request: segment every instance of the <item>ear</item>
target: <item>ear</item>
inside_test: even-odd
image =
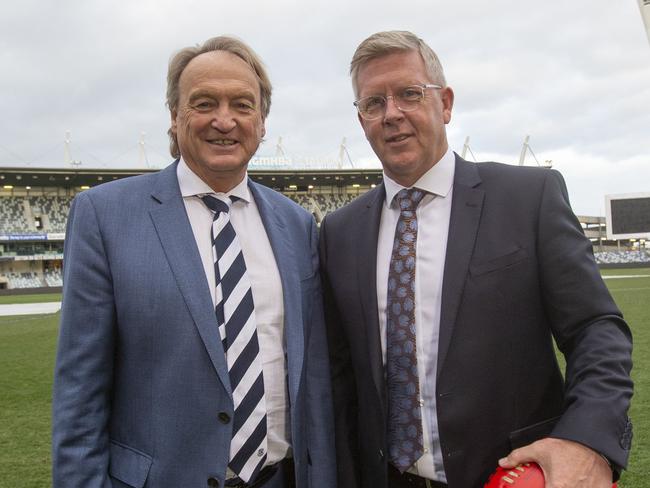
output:
[[[452,111],[453,107],[454,99],[454,93],[451,87],[447,86],[441,90],[441,98],[443,105],[443,119],[445,124],[448,124],[451,120]]]
[[[178,110],[174,109],[170,111],[171,117],[171,127],[170,129],[173,134],[177,134],[177,121],[176,123],[177,115],[177,111]]]
[[[261,135],[260,139],[264,138],[266,133],[265,122],[263,119],[261,122]]]

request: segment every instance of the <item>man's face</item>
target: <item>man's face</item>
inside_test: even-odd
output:
[[[171,129],[176,136],[181,155],[188,166],[214,190],[224,192],[230,190],[243,179],[249,161],[256,151],[265,132],[264,121],[261,114],[261,101],[259,84],[253,71],[248,64],[234,54],[224,51],[215,51],[202,54],[194,58],[182,72],[179,82],[179,106],[171,112],[172,122]]]
[[[425,99],[414,111],[401,112],[396,106],[393,99],[387,101],[385,114],[377,119],[366,120],[359,116],[364,132],[374,151],[381,161],[385,172],[390,178],[404,186],[411,186],[444,155],[448,147],[445,126],[450,121],[453,102],[453,91],[448,87],[441,89],[425,89]],[[394,95],[407,86],[435,83],[439,81],[430,79],[423,60],[417,50],[393,53],[368,61],[359,68],[356,80],[358,98],[374,95]]]

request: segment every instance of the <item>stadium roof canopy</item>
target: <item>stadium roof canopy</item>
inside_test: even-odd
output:
[[[23,167],[0,167],[0,187],[5,186],[22,187],[26,186],[37,187],[59,187],[72,188],[86,186],[94,186],[109,181],[140,174],[158,171],[158,169],[88,169],[76,167],[72,168],[49,168]],[[290,186],[296,186],[298,190],[309,185],[318,186],[345,186],[357,184],[366,185],[378,184],[382,179],[382,169],[356,169],[352,168],[338,169],[255,169],[249,168],[249,176],[256,181],[270,187],[288,190]]]

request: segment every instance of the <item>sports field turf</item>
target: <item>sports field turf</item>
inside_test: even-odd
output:
[[[35,303],[56,302],[61,301],[61,293],[52,293],[50,294],[22,295],[6,296],[0,296],[0,304],[24,304]]]
[[[50,486],[50,418],[52,373],[58,324],[58,314],[53,315],[0,317],[0,488],[40,488]],[[634,425],[634,436],[629,468],[618,485],[624,488],[650,488],[650,276],[635,278],[606,279],[607,284],[630,325],[634,335],[634,368],[635,394],[630,412]],[[40,296],[18,296],[13,300],[0,296],[0,303],[32,303],[58,300],[57,296]],[[645,269],[607,270],[603,275],[650,275],[650,268]]]

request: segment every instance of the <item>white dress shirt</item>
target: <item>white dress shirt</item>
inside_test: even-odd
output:
[[[417,208],[418,230],[416,252],[415,305],[416,343],[419,380],[424,454],[408,471],[426,478],[446,483],[438,430],[436,403],[436,379],[443,276],[451,210],[453,182],[455,169],[455,156],[449,148],[442,158],[412,186],[427,192]],[[397,203],[392,203],[394,197],[403,187],[384,174],[383,180],[386,192],[386,198],[382,209],[377,252],[377,290],[379,322],[383,361],[384,365],[386,361],[386,315],[388,275],[396,226],[400,213]]]
[[[267,415],[267,466],[286,458],[290,450],[290,429],[288,407],[287,374],[285,356],[283,293],[280,276],[272,249],[256,204],[247,184],[248,178],[247,174],[240,183],[227,193],[216,193],[197,175],[187,165],[181,158],[177,168],[177,173],[180,189],[214,303],[216,291],[211,239],[211,228],[214,215],[198,197],[206,194],[232,196],[240,198],[230,206],[230,220],[234,228],[241,246],[252,291],[259,345],[263,365],[264,393]],[[235,475],[228,469],[227,478]]]

